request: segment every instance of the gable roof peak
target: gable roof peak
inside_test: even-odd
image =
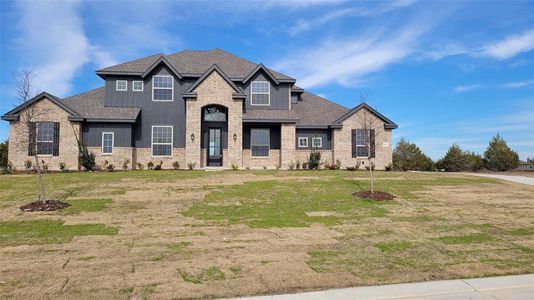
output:
[[[234,84],[234,83],[220,67],[215,63],[194,83],[185,93],[186,94],[191,94],[211,73],[216,72],[234,89],[235,93],[241,94],[245,93],[239,87]]]
[[[44,91],[40,93],[9,111],[2,116],[2,119],[7,120],[16,120],[21,111],[30,106],[38,102],[43,99],[47,99],[68,113],[71,120],[77,120],[81,118],[79,114],[71,108],[64,104],[60,98]]]

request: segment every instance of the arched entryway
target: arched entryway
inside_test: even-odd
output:
[[[228,147],[228,110],[225,106],[212,104],[202,107],[201,135],[202,137],[201,144],[202,152],[205,153],[203,158],[206,166],[218,167],[223,166],[224,155],[225,151]]]

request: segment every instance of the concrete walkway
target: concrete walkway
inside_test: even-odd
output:
[[[380,300],[410,299],[421,300],[444,300],[461,299],[484,300],[509,299],[513,300],[534,299],[534,274],[527,275],[507,276],[474,279],[434,281],[415,283],[399,284],[327,290],[323,291],[278,295],[252,297],[235,299],[265,300],[269,299],[276,300],[312,300],[335,299]]]
[[[465,175],[470,175],[483,177],[500,179],[528,185],[534,185],[534,179],[533,177],[510,175],[490,174],[478,173],[459,173]]]

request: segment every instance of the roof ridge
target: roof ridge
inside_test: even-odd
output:
[[[103,68],[96,70],[96,72],[103,71],[104,71],[109,68],[120,66],[131,63],[141,60],[151,58],[157,56],[167,56],[163,53],[158,53],[156,54],[150,55],[132,60],[117,64]]]
[[[61,99],[62,101],[69,100],[71,98],[82,95],[90,93],[98,90],[106,88],[103,86],[100,87],[96,88],[83,92],[66,97],[65,97]]]
[[[317,97],[325,101],[327,101],[341,108],[349,110],[349,108],[342,105],[338,103],[333,101],[320,96],[313,93],[309,92],[308,91],[304,89],[303,95],[305,93],[306,93],[313,96]]]

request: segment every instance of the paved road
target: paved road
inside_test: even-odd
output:
[[[534,178],[532,177],[521,176],[513,175],[506,175],[494,174],[474,173],[460,173],[460,174],[477,176],[484,177],[506,180],[518,183],[530,185],[534,185]]]
[[[454,299],[491,300],[501,299],[520,300],[534,299],[534,274],[527,275],[507,276],[474,279],[456,280],[434,281],[417,283],[399,284],[339,289],[293,294],[276,295],[241,298],[236,299],[257,300],[309,300],[338,299],[377,300],[398,300],[403,299],[426,300],[450,300]]]

